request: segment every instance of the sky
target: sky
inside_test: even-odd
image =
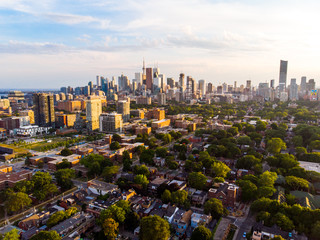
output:
[[[288,60],[288,82],[295,77],[299,84],[301,76],[313,77],[317,83],[320,51],[320,31],[318,25],[320,21],[320,1],[302,0],[245,0],[239,1],[227,0],[69,0],[0,0],[0,88],[58,88],[62,86],[84,86],[90,81],[95,81],[97,74],[109,78],[123,74],[133,80],[135,72],[141,72],[143,57],[147,67],[158,66],[162,74],[177,79],[181,71],[197,80],[203,79],[216,85],[225,82],[231,84],[236,81],[240,84],[250,79],[254,85],[274,79],[278,85],[280,60]]]

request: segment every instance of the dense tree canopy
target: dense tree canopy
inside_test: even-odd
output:
[[[156,215],[152,216],[145,217],[141,219],[140,228],[140,236],[139,236],[141,240],[166,240],[169,238],[170,234],[170,227],[168,222],[160,217]]]

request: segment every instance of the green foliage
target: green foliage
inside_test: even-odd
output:
[[[113,142],[115,142],[115,141],[119,143],[120,141],[121,143],[121,139],[122,140],[120,135],[116,134],[113,134],[112,139]]]
[[[227,165],[219,161],[215,161],[217,162],[214,162],[212,166],[212,170],[214,171],[216,177],[221,177],[225,178],[227,176],[228,172],[232,171],[231,170]]]
[[[192,231],[191,240],[209,240],[211,239],[211,235],[212,235],[210,230],[202,225],[201,225],[194,229],[193,233]]]
[[[177,205],[181,206],[186,202],[188,195],[188,193],[184,190],[180,190],[173,192],[171,195],[172,202],[177,204]]]
[[[191,172],[188,177],[188,181],[191,187],[198,189],[204,189],[205,185],[206,185],[207,177],[200,172]]]
[[[3,240],[19,240],[20,238],[19,231],[15,228],[10,231],[4,234],[4,235],[2,239]]]
[[[270,153],[275,154],[280,153],[281,150],[286,150],[286,145],[284,141],[280,138],[274,138],[270,139],[267,143],[267,149]]]
[[[146,188],[149,182],[146,176],[141,174],[137,174],[139,175],[136,175],[134,179],[134,183],[138,184],[144,187],[145,188]]]
[[[142,218],[140,225],[140,234],[139,236],[141,240],[165,240],[169,238],[170,236],[170,227],[168,222],[160,217],[156,215],[152,216],[150,216]]]
[[[169,203],[171,200],[171,192],[167,189],[162,193],[161,198],[162,202],[167,203]]]
[[[241,189],[242,193],[241,195],[241,199],[243,202],[247,202],[253,200],[257,197],[257,191],[258,189],[256,185],[250,181],[248,180],[239,180],[238,179],[237,184]]]
[[[57,183],[62,189],[67,190],[71,188],[72,188],[73,184],[71,179],[75,177],[75,170],[71,169],[61,169],[54,173],[54,174],[56,178],[57,182]]]
[[[101,211],[101,213],[99,217],[98,222],[99,224],[103,224],[104,223],[106,219],[111,218],[115,220],[116,222],[123,223],[125,220],[126,211],[122,208],[115,204],[113,205],[112,205],[106,209]]]
[[[309,188],[309,182],[306,180],[305,179],[293,176],[287,176],[286,178],[285,176],[286,184],[291,190],[308,190]]]
[[[102,175],[102,177],[104,177],[107,182],[111,182],[113,177],[113,176],[117,174],[120,168],[119,166],[115,165],[113,166],[109,166],[104,168]]]
[[[125,224],[124,222],[125,226],[125,228],[131,231],[132,231],[138,227],[140,223],[140,217],[136,212],[130,211],[126,214]]]
[[[56,167],[59,171],[59,169],[65,169],[70,168],[72,167],[72,163],[68,162],[68,160],[66,159],[62,159],[62,162],[57,164],[56,163]]]
[[[238,160],[236,164],[236,168],[241,169],[253,170],[257,172],[259,172],[262,166],[261,165],[261,160],[252,155],[246,155]]]
[[[113,240],[117,238],[118,229],[119,223],[115,221],[115,220],[111,218],[106,218],[108,219],[105,219],[102,225],[102,227],[104,234],[106,238],[106,240]]]
[[[140,161],[141,163],[145,163],[150,165],[154,165],[153,156],[154,158],[155,152],[156,151],[149,149],[147,149],[143,151],[140,156]]]
[[[92,177],[100,175],[105,167],[113,165],[111,161],[107,159],[106,160],[103,156],[96,154],[91,154],[81,159],[80,162],[83,165],[89,170],[88,175],[90,177]]]
[[[53,231],[42,231],[30,238],[30,240],[61,240],[61,238],[57,232],[52,230]]]
[[[163,147],[157,147],[155,150],[156,156],[159,157],[165,158],[167,154],[168,151],[167,148]]]
[[[117,150],[121,148],[120,144],[118,143],[120,142],[115,141],[111,143],[110,146],[110,150]]]
[[[145,165],[135,165],[133,171],[133,172],[137,175],[141,174],[146,176],[147,178],[150,174],[148,167]]]
[[[224,207],[221,201],[221,200],[214,198],[210,198],[204,205],[204,210],[206,214],[211,214],[214,218],[218,219],[222,216],[227,215],[228,213],[227,209],[225,208]]]
[[[46,172],[38,172],[32,176],[32,180],[34,185],[34,189],[33,194],[38,200],[42,201],[44,200],[51,195],[58,192],[57,186],[52,183],[52,178],[50,174]]]
[[[47,222],[47,226],[50,228],[56,225],[64,220],[69,218],[77,212],[77,208],[73,207],[72,207],[65,211],[59,211],[55,213],[50,216]]]
[[[240,145],[251,145],[252,141],[251,141],[250,137],[246,136],[241,136],[237,138],[237,143]]]
[[[70,149],[66,148],[64,148],[60,153],[61,156],[69,156],[73,154],[73,153]]]

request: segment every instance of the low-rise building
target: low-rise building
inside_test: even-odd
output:
[[[157,129],[166,127],[170,126],[170,119],[163,119],[161,120],[152,122],[152,129]]]
[[[0,190],[3,190],[9,188],[13,188],[18,182],[26,180],[30,180],[32,176],[32,172],[27,170],[23,170],[19,172],[0,173]]]

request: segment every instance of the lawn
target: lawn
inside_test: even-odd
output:
[[[50,139],[51,142],[48,142],[45,140],[42,142],[33,143],[25,146],[25,148],[30,149],[36,151],[43,151],[44,146],[45,147],[49,147],[54,145],[58,143],[65,142],[65,139],[63,138],[57,138],[53,139]]]

